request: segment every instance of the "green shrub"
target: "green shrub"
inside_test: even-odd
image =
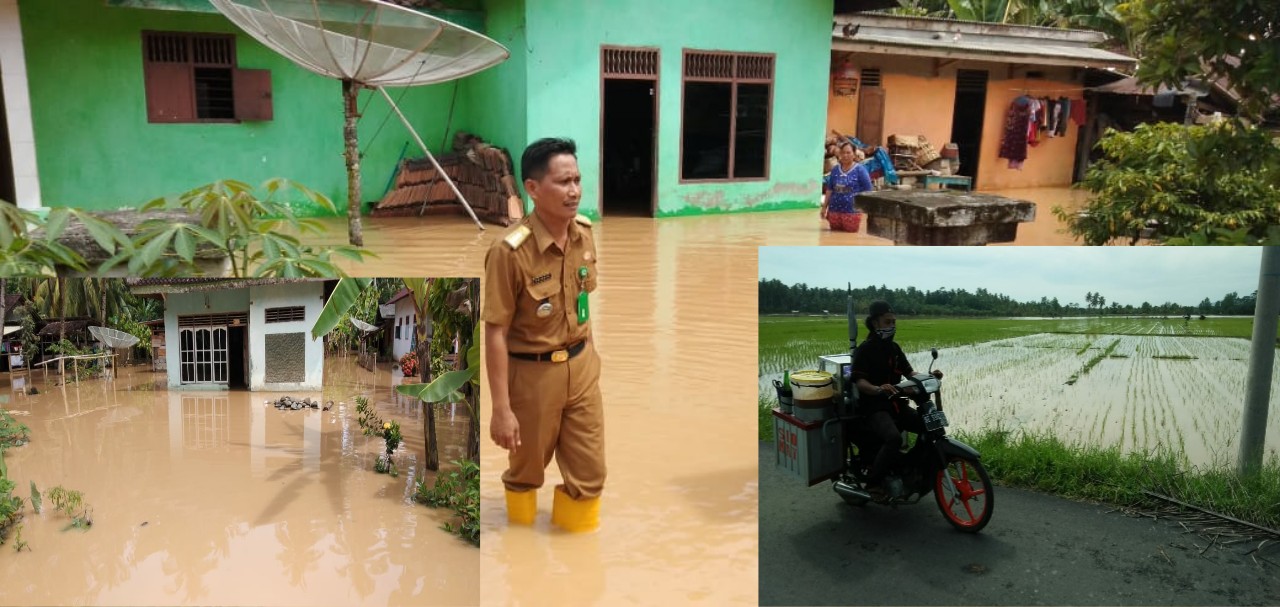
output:
[[[434,508],[442,507],[452,509],[460,519],[460,524],[447,523],[443,525],[444,529],[478,546],[480,541],[479,514],[479,466],[470,460],[456,460],[452,462],[459,468],[446,474],[438,475],[433,487],[427,488],[425,481],[417,481],[416,500]]]
[[[3,409],[0,409],[0,449],[17,446],[21,446],[29,441],[29,428],[23,424],[19,423],[13,416]]]
[[[1100,143],[1105,157],[1091,167],[1081,185],[1096,195],[1080,216],[1059,207],[1053,211],[1068,224],[1069,231],[1091,245],[1101,245],[1122,237],[1135,241],[1148,225],[1154,226],[1156,240],[1172,244],[1280,244],[1280,196],[1280,146],[1266,131],[1225,121],[1207,126],[1186,126],[1175,124],[1144,124],[1129,133],[1108,131]]]

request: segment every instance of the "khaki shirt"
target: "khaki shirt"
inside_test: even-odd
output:
[[[577,318],[577,299],[581,290],[594,291],[597,283],[596,251],[589,220],[581,216],[570,224],[565,249],[561,251],[535,211],[524,218],[521,225],[493,243],[486,254],[483,303],[481,317],[484,322],[508,327],[508,351],[519,353],[544,353],[562,349],[590,337],[590,321],[580,325]],[[551,305],[550,315],[539,317],[536,310],[545,302]],[[587,267],[587,278],[581,282],[578,276],[580,267]]]

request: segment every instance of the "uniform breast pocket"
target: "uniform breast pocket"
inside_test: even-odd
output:
[[[526,300],[524,304],[538,319],[546,319],[557,313],[563,313],[559,282],[554,280],[546,280],[535,284],[531,282],[526,285]]]

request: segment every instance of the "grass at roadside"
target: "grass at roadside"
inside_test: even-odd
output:
[[[1157,503],[1142,491],[1150,490],[1217,512],[1275,529],[1280,527],[1280,460],[1271,457],[1260,474],[1247,478],[1238,477],[1232,468],[1188,469],[1182,459],[1171,453],[1121,453],[1119,449],[1067,444],[1052,436],[1029,434],[1015,436],[1003,430],[988,430],[976,433],[958,433],[957,438],[978,450],[992,478],[1003,484],[1034,489],[1071,498],[1091,500],[1122,506]]]

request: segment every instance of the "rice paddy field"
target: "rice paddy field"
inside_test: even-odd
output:
[[[978,319],[900,319],[897,339],[917,370],[929,368],[931,346],[940,349],[936,367],[945,371],[943,398],[953,431],[996,432],[1054,437],[1069,445],[1118,449],[1124,453],[1170,454],[1189,467],[1220,468],[1234,464],[1237,453],[1253,318],[1215,318],[1185,321],[1179,318]],[[848,352],[847,325],[842,317],[823,318],[762,318],[759,325],[761,405],[776,402],[771,382],[784,371],[816,368],[817,356]],[[1274,405],[1269,415],[1266,440],[1268,459],[1280,456],[1280,413]],[[1272,380],[1273,401],[1280,393],[1279,368]]]

